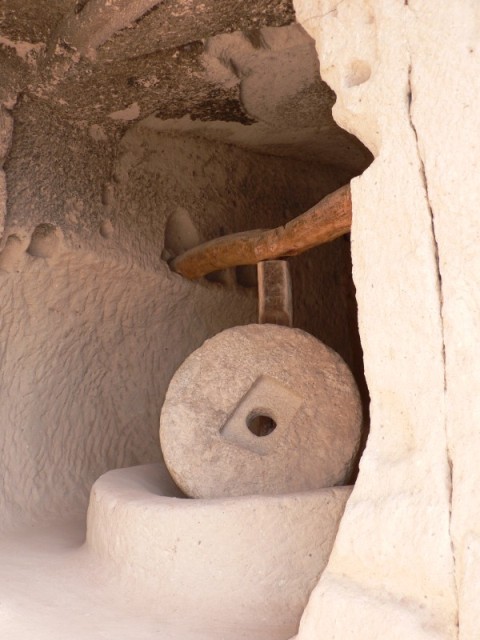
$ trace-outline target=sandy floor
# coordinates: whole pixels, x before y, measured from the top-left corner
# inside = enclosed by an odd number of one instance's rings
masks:
[[[195,620],[195,612],[185,611],[181,619],[170,620],[166,610],[154,614],[132,598],[126,589],[93,562],[92,558],[82,545],[84,538],[84,523],[80,521],[60,524],[4,537],[0,541],[0,637],[11,640],[147,640],[151,638],[166,640],[279,640],[289,637],[287,631],[273,627],[253,630],[246,619],[244,629],[230,628],[227,621]]]

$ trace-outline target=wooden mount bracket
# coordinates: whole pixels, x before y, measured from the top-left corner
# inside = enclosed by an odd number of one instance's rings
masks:
[[[170,264],[172,270],[189,279],[196,279],[216,271],[236,266],[257,264],[263,261],[296,255],[316,246],[333,240],[349,232],[351,227],[352,210],[350,184],[345,186],[330,194],[309,210],[283,226],[268,230],[256,230],[243,232],[221,237],[199,245],[176,257]]]
[[[287,326],[291,327],[293,323],[292,288],[289,266],[287,260],[272,260],[268,261],[259,262],[257,266],[258,280],[258,320],[259,324],[263,324],[267,323]]]

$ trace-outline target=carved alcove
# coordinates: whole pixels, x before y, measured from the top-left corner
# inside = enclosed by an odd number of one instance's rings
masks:
[[[67,637],[72,627],[93,640],[114,627],[116,637],[153,637],[160,627],[164,638],[238,638],[238,629],[250,638],[286,638],[295,633],[308,592],[271,573],[270,599],[255,588],[236,610],[235,586],[247,570],[251,585],[259,585],[273,563],[285,563],[299,576],[310,573],[313,587],[326,560],[349,491],[335,488],[340,500],[330,521],[322,523],[321,506],[330,496],[305,495],[303,501],[290,495],[207,504],[183,498],[168,476],[155,475],[161,455],[158,437],[159,415],[168,385],[177,367],[211,335],[256,321],[256,281],[244,267],[194,282],[172,272],[167,262],[191,246],[236,232],[283,225],[362,173],[373,157],[357,139],[335,124],[330,113],[336,96],[320,78],[314,42],[295,20],[291,3],[283,1],[230,2],[28,2],[8,0],[0,43],[2,104],[0,142],[6,191],[0,250],[2,369],[1,435],[4,454],[3,517],[4,584],[9,584],[9,598],[29,611],[29,621],[47,637]],[[352,371],[362,397],[367,434],[368,399],[356,313],[349,238],[347,234],[291,260],[295,324],[339,353]],[[175,506],[168,529],[144,527],[150,509],[146,495],[155,502],[164,488]],[[26,637],[26,624],[13,614],[6,623],[9,637]],[[62,612],[52,630],[47,607],[60,600]],[[120,488],[135,498],[133,510],[123,508],[116,492]],[[131,467],[126,476],[104,475],[90,496],[93,483],[107,471]],[[84,545],[86,509],[90,498],[88,545]],[[301,536],[314,545],[306,554],[299,553]],[[209,574],[225,578],[208,590]],[[125,559],[139,571],[122,574]],[[292,515],[287,535],[283,529],[286,512]],[[301,511],[308,527],[293,522]],[[153,463],[142,476],[136,467]],[[327,532],[330,543],[316,540]],[[279,592],[286,605],[279,612]],[[147,573],[158,564],[159,575]]]

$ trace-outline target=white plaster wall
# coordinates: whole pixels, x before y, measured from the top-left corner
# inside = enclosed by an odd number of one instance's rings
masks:
[[[296,1],[297,18],[316,40],[322,75],[338,95],[334,115],[338,123],[363,141],[377,157],[371,167],[352,183],[353,213],[352,254],[367,382],[371,396],[371,431],[356,485],[346,509],[329,563],[307,606],[298,636],[302,640],[314,638],[461,638],[470,640],[478,636],[479,562],[478,485],[479,357],[478,286],[480,267],[478,255],[478,99],[480,10],[476,2],[445,3],[390,0]]]

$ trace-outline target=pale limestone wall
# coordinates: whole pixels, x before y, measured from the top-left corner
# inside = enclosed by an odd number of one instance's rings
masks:
[[[480,57],[478,51],[479,6],[473,2],[446,3],[391,0],[350,0],[338,1],[297,0],[297,18],[316,40],[322,75],[338,95],[334,113],[337,122],[364,142],[377,157],[371,167],[352,183],[353,210],[352,253],[366,374],[371,396],[371,431],[356,486],[347,507],[327,569],[312,595],[300,626],[299,639],[457,638],[472,640],[478,636],[480,511],[477,505],[479,434],[479,362],[478,280],[480,274],[478,204],[478,85]]]
[[[434,220],[443,303],[442,309],[445,355],[445,398],[448,445],[452,471],[451,533],[454,553],[458,594],[460,640],[470,640],[480,635],[478,608],[480,600],[480,508],[478,492],[480,477],[478,459],[480,451],[480,304],[479,295],[480,257],[479,253],[480,227],[478,209],[480,150],[478,93],[480,73],[480,8],[477,2],[464,0],[460,3],[433,3],[411,2],[409,45],[412,52],[412,120],[417,132],[419,153],[424,166],[428,197]]]

